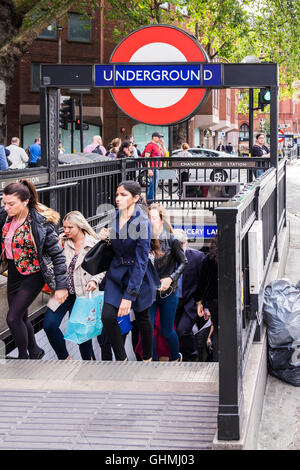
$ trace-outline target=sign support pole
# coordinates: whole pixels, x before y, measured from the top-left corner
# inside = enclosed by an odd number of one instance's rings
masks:
[[[79,110],[80,128],[80,151],[83,152],[84,150],[83,133],[83,109],[82,111],[83,104],[83,95],[84,94],[80,93],[79,102]]]
[[[49,121],[48,133],[49,157],[49,186],[57,186],[58,155],[58,133],[60,93],[60,90],[55,88],[48,88]],[[50,207],[55,210],[57,210],[57,193],[54,189],[54,191],[50,191]]]
[[[254,97],[254,91],[251,87],[249,90],[249,154],[251,154],[253,145],[253,136],[254,132],[253,117]],[[253,181],[253,174],[252,170],[248,170],[249,176],[249,182]]]
[[[48,137],[48,124],[49,126],[48,117],[48,101],[47,88],[44,86],[40,86],[40,116],[44,116],[44,119],[40,119],[40,123],[41,145],[41,160],[42,166],[47,167],[49,159]]]

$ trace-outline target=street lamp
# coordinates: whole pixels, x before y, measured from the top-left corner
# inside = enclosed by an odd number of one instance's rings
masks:
[[[57,27],[58,35],[58,64],[61,64],[61,32],[62,32],[64,28],[62,26],[58,25]]]

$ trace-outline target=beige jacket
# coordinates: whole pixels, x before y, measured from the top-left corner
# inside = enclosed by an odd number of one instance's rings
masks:
[[[84,289],[90,280],[95,281],[98,285],[102,280],[105,274],[106,273],[101,273],[97,275],[93,276],[88,273],[81,268],[81,265],[86,254],[99,240],[95,239],[86,233],[84,243],[79,253],[75,266],[74,273],[73,277],[74,281],[75,292],[76,296],[83,296],[88,292]],[[62,236],[61,235],[60,240],[63,246],[63,253],[66,258],[66,262],[67,268],[75,255],[75,248],[72,240],[67,239]],[[52,311],[56,311],[60,304],[56,300],[53,293],[53,295],[51,295],[47,305]]]

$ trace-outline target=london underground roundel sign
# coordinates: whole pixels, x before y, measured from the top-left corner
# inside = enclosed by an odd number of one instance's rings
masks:
[[[152,62],[156,64],[195,62],[208,62],[205,52],[194,38],[184,31],[169,25],[150,25],[137,30],[128,35],[114,50],[110,59],[110,63],[147,63]],[[153,125],[167,125],[183,121],[193,114],[203,100],[207,98],[209,92],[204,88],[168,88],[168,82],[164,88],[141,88],[111,89],[111,93],[116,103],[127,115],[140,122]],[[163,77],[171,83],[173,78],[177,78],[180,72],[183,80],[189,78],[183,72],[176,70],[164,70],[159,69],[152,71],[148,78],[155,80]]]

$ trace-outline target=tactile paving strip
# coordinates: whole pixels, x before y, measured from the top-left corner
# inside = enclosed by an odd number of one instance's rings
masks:
[[[214,395],[203,395],[162,393],[158,394],[148,393],[96,392],[52,391],[2,390],[0,397],[0,449],[54,449],[58,450],[69,449],[100,449],[115,450],[148,449],[183,450],[211,449],[217,423],[218,396]]]

